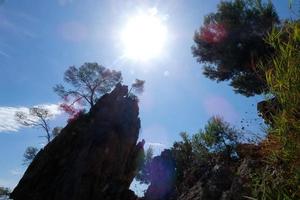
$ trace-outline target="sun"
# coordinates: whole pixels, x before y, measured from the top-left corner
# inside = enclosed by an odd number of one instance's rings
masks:
[[[161,55],[164,45],[165,47],[167,33],[167,29],[163,22],[162,18],[157,15],[157,9],[152,9],[146,14],[139,14],[130,18],[126,24],[121,34],[121,38],[123,45],[125,58],[126,57],[133,60],[146,61],[152,59]]]

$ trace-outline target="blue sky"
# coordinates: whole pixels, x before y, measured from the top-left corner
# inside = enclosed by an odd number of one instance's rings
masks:
[[[145,91],[140,98],[140,116],[142,123],[140,138],[144,138],[147,143],[161,148],[170,146],[175,140],[179,140],[178,132],[185,131],[193,133],[202,128],[208,119],[215,114],[221,115],[228,121],[239,127],[242,117],[250,120],[256,117],[256,104],[262,97],[247,98],[233,93],[232,89],[225,83],[218,84],[207,79],[201,74],[201,65],[196,62],[191,53],[192,39],[194,33],[202,23],[203,16],[216,10],[217,0],[166,0],[162,1],[156,0],[151,1],[141,0],[52,0],[47,1],[29,0],[25,1],[13,0],[6,0],[0,7],[0,102],[0,186],[14,187],[20,178],[25,168],[22,164],[22,156],[26,147],[31,145],[41,147],[45,141],[39,137],[41,130],[20,127],[13,119],[14,111],[37,105],[56,105],[61,101],[51,88],[56,84],[62,82],[64,71],[71,65],[79,66],[85,62],[96,62],[110,68],[122,71],[125,84],[131,84],[135,78],[146,80]],[[137,61],[124,58],[124,54],[120,36],[125,23],[138,12],[146,12],[154,7],[157,11],[157,15],[163,17],[163,22],[167,29],[168,37],[161,56],[147,61]],[[282,18],[290,17],[287,0],[275,0],[274,5]],[[51,126],[66,125],[66,118],[62,115],[58,115],[51,121]],[[256,131],[260,128],[256,125],[248,130]]]

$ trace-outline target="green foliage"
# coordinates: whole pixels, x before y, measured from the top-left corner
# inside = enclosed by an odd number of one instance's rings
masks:
[[[270,92],[276,99],[280,107],[272,117],[273,123],[268,136],[268,140],[273,139],[272,143],[263,149],[268,152],[265,159],[266,161],[266,166],[257,170],[253,179],[256,187],[254,189],[254,196],[260,199],[264,199],[268,200],[275,199],[283,199],[287,200],[294,199],[300,199],[300,24],[297,20],[293,22],[286,22],[282,28],[274,28],[266,40],[275,50],[274,56],[271,57],[267,66],[262,63],[262,67],[266,72],[266,78]],[[269,65],[273,66],[270,69]]]
[[[131,97],[133,99],[137,99],[138,101],[137,95],[143,93],[144,89],[145,80],[144,82],[144,80],[136,79],[134,83],[132,83],[130,90],[128,92],[128,97]]]
[[[291,22],[286,24],[281,30],[274,29],[268,38],[268,42],[276,49],[276,53],[274,57],[272,57],[271,64],[275,67],[266,71],[266,75],[268,84],[270,88],[270,92],[275,96],[282,107],[282,111],[276,116],[274,116],[276,121],[275,125],[277,128],[274,133],[280,136],[293,135],[299,135],[300,133],[300,85],[300,22]]]
[[[274,95],[281,106],[282,109],[274,116],[274,127],[271,133],[277,136],[282,143],[284,152],[280,155],[282,159],[287,161],[291,160],[300,159],[300,110],[300,36],[300,22],[289,22],[281,29],[274,29],[268,38],[268,42],[276,49],[276,55],[271,59],[271,63],[274,67],[266,71],[267,82],[270,88],[270,92]]]
[[[0,188],[0,197],[4,196],[8,196],[10,193],[10,189],[9,188],[1,187]]]
[[[172,148],[171,149],[173,156],[174,157],[176,162],[177,178],[179,181],[183,178],[183,173],[185,169],[188,169],[193,162],[194,155],[193,153],[193,149],[191,140],[189,136],[186,132],[181,132],[180,135],[182,139],[182,141],[176,142],[174,143]]]
[[[28,165],[32,162],[39,150],[35,147],[29,146],[31,147],[27,147],[23,156],[24,157],[23,161],[23,165]]]
[[[228,158],[232,156],[235,152],[236,145],[238,144],[238,135],[239,135],[238,131],[231,127],[229,123],[225,122],[222,118],[218,117],[212,117],[208,122],[204,129],[205,130],[200,130],[200,132],[193,136],[193,141],[192,139],[193,144],[195,150],[199,151],[200,148],[202,151],[202,156],[206,155],[208,152],[215,153],[224,153]]]
[[[251,178],[253,182],[253,192],[254,200],[275,200],[273,199],[280,200],[297,200],[299,199],[295,193],[294,193],[297,189],[297,183],[293,182],[291,178],[289,173],[288,173],[283,169],[279,167],[276,165],[266,165],[266,166],[262,168],[256,169],[256,173],[253,173]]]
[[[150,162],[153,157],[153,148],[150,146],[146,151],[145,158],[145,162],[148,163]]]
[[[182,139],[182,142],[176,143],[172,146],[174,146],[174,148],[179,148],[183,156],[183,161],[188,162],[192,160],[192,155],[193,149],[192,142],[189,136],[186,132],[181,132],[180,135]]]
[[[238,143],[238,137],[240,133],[231,126],[220,117],[212,117],[208,122],[204,129],[193,135],[191,137],[185,132],[179,133],[183,141],[175,142],[171,150],[175,159],[176,164],[177,176],[177,180],[180,181],[184,178],[184,171],[190,169],[203,163],[211,162],[215,156],[219,155],[223,155],[222,158],[227,160],[232,158],[236,153],[236,147]]]
[[[181,161],[181,162],[186,164],[192,162],[193,156],[193,149],[192,142],[187,132],[181,132],[180,135],[182,139],[182,141],[173,143],[173,147],[172,150],[175,151],[175,154],[178,159],[176,159]]]
[[[186,132],[181,132],[180,135],[182,139],[182,141],[176,142],[174,143],[172,149],[171,147],[171,151],[175,160],[176,164],[176,173],[177,177],[176,179],[177,181],[181,181],[183,177],[184,173],[184,170],[188,169],[194,162],[194,156],[192,144],[191,140],[189,136]]]
[[[83,100],[91,106],[89,107],[93,107],[97,99],[114,88],[116,84],[122,82],[122,76],[120,71],[110,70],[96,63],[85,63],[77,69],[75,66],[70,66],[66,71],[64,75],[64,81],[72,86],[70,89],[66,89],[63,85],[59,84],[54,87],[54,90],[62,99],[73,98],[74,102],[73,103],[78,101]]]
[[[128,91],[129,95],[131,93],[135,94],[139,94],[143,93],[144,89],[145,80],[144,82],[144,80],[136,79],[134,83],[133,83],[129,92]]]
[[[251,96],[256,94],[260,94],[267,91],[266,83],[264,73],[258,66],[258,61],[272,54],[272,49],[268,43],[264,41],[264,37],[270,32],[273,26],[279,22],[278,17],[274,9],[273,5],[269,2],[265,4],[260,0],[235,0],[233,1],[222,1],[218,6],[218,11],[210,14],[205,17],[203,26],[195,33],[194,38],[195,44],[192,48],[193,55],[196,57],[198,62],[205,64],[203,74],[212,80],[221,81],[231,80],[230,84],[234,89],[235,92],[247,96]]]
[[[153,158],[153,148],[150,146],[146,151],[144,154],[143,162],[140,170],[136,177],[136,180],[142,183],[148,184],[150,179],[150,165]]]
[[[207,136],[201,135],[204,133],[198,133],[193,135],[192,134],[191,142],[192,148],[196,158],[199,160],[203,161],[207,161],[209,157],[209,151],[207,147],[205,145],[206,142],[205,141],[206,139],[211,140],[208,138],[205,137]]]

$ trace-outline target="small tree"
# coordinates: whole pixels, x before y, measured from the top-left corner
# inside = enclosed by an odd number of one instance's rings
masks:
[[[41,107],[34,107],[29,109],[29,113],[23,112],[21,111],[16,113],[16,118],[19,123],[25,126],[30,127],[36,127],[41,128],[45,131],[46,135],[40,137],[44,137],[46,138],[48,143],[51,141],[51,129],[49,125],[49,120],[53,115],[49,110]]]
[[[77,102],[82,100],[86,103],[88,103],[90,107],[93,107],[98,98],[104,94],[112,90],[113,87],[118,83],[122,81],[122,76],[120,71],[110,70],[96,63],[85,63],[77,69],[75,66],[70,66],[66,71],[64,75],[64,81],[72,86],[68,89],[63,86],[64,85],[59,84],[54,87],[54,91],[63,99],[66,101],[69,101],[71,97],[71,105],[73,105]]]
[[[207,122],[209,123],[205,126],[204,130],[199,130],[201,131],[195,135],[199,135],[199,143],[209,152],[219,153],[224,152],[227,157],[231,157],[236,151],[236,147],[238,143],[238,139],[239,135],[238,131],[231,127],[229,123],[225,122],[222,118],[218,117],[213,117]]]
[[[34,107],[29,109],[29,113],[28,113],[21,111],[16,113],[16,120],[21,124],[28,127],[42,128],[45,131],[46,135],[40,137],[44,137],[47,139],[47,143],[49,143],[50,142],[52,138],[56,137],[60,132],[62,128],[58,127],[54,127],[52,131],[49,125],[49,119],[54,116],[53,115],[48,109],[40,107]],[[24,157],[23,164],[26,165],[30,164],[36,155],[39,150],[38,148],[30,146],[31,147],[27,147],[23,156]]]
[[[32,162],[39,150],[38,149],[38,148],[30,146],[31,147],[27,147],[24,154],[23,155],[24,159],[23,160],[23,165],[28,165]]]
[[[148,184],[149,183],[150,171],[150,166],[153,156],[153,148],[150,146],[146,151],[145,155],[144,156],[143,165],[142,163],[141,169],[137,175],[136,178],[136,180],[142,183]]]
[[[185,132],[181,132],[180,135],[182,139],[182,141],[179,141],[174,143],[172,148],[171,149],[173,156],[176,162],[176,169],[177,181],[181,182],[184,176],[184,171],[190,167],[193,163],[195,156],[194,157],[192,142],[189,135]]]
[[[0,197],[7,196],[9,195],[11,191],[10,190],[9,188],[4,187],[0,187]]]
[[[195,134],[191,137],[185,132],[180,133],[182,140],[174,143],[171,149],[174,157],[176,161],[177,175],[178,180],[181,181],[184,175],[184,171],[191,167],[196,166],[200,163],[204,163],[208,162],[217,154],[221,154],[225,155],[225,157],[230,159],[236,152],[236,147],[238,143],[238,138],[239,132],[219,117],[212,117],[208,122],[204,129]]]
[[[144,82],[144,80],[136,79],[134,83],[133,83],[129,92],[127,93],[132,94],[139,94],[143,93],[144,89],[145,80]]]

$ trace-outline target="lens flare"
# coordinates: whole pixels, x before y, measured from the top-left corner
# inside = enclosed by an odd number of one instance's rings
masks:
[[[121,36],[122,42],[124,46],[124,53],[127,58],[135,60],[140,60],[144,61],[160,56],[162,52],[163,48],[165,44],[167,33],[167,28],[163,23],[161,18],[155,14],[158,12],[150,12],[147,14],[143,14],[137,15],[129,19],[124,28]]]

